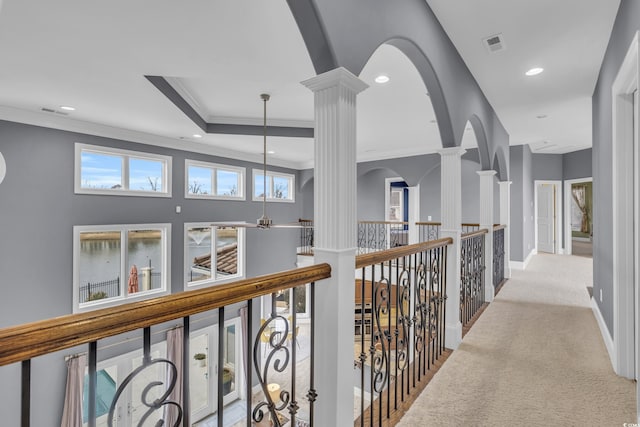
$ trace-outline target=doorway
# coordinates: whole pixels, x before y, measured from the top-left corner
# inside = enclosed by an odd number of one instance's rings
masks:
[[[640,163],[638,148],[638,117],[640,113],[638,108],[639,50],[638,33],[636,33],[618,74],[612,86],[612,162],[613,180],[612,184],[613,238],[613,344],[612,357],[614,368],[617,374],[632,379],[637,379],[638,365],[638,331],[635,326],[638,320],[639,293],[638,288],[639,274],[638,270],[639,252],[639,240],[637,224],[640,217],[640,184],[638,174]]]
[[[561,220],[561,213],[562,209],[561,200],[561,181],[540,181],[536,180],[534,195],[535,205],[534,209],[535,215],[535,236],[536,248],[538,252],[545,252],[555,254],[560,253],[560,239],[562,227]]]
[[[564,230],[565,254],[581,256],[592,257],[593,249],[593,181],[591,177],[578,179],[566,180],[564,184],[564,204],[565,208]]]

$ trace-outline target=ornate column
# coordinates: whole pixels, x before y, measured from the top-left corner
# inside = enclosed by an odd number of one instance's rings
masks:
[[[500,191],[500,223],[506,226],[504,233],[504,277],[506,279],[511,277],[510,257],[510,187],[512,183],[511,181],[499,181]]]
[[[418,228],[415,223],[420,221],[420,189],[419,185],[411,187],[408,187],[409,208],[408,217],[408,243],[411,244],[419,243],[420,238]]]
[[[316,263],[328,262],[332,267],[331,278],[317,283],[315,305],[316,314],[315,343],[315,374],[318,398],[316,409],[316,425],[341,426],[353,424],[353,377],[355,252],[356,240],[356,95],[369,86],[344,68],[337,68],[301,83],[314,92],[315,127],[314,206],[314,255]]]
[[[493,178],[496,173],[494,170],[485,170],[477,172],[480,177],[480,189],[479,196],[480,202],[479,221],[481,229],[485,228],[489,231],[485,236],[485,271],[484,275],[485,283],[485,301],[489,303],[493,301],[495,291],[493,281],[493,207],[494,196],[493,185]]]
[[[447,293],[445,326],[446,332],[445,344],[447,348],[456,350],[462,339],[462,325],[460,319],[460,245],[462,209],[461,194],[462,179],[461,172],[461,156],[467,151],[460,147],[440,149],[441,164],[441,237],[450,237],[454,240],[447,252]]]

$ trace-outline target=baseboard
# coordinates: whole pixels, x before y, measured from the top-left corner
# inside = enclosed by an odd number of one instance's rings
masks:
[[[592,297],[591,302],[592,310],[596,319],[602,336],[609,355],[614,372],[617,372],[616,365],[615,349],[613,341],[605,322],[598,305],[594,297]]]
[[[511,260],[510,265],[512,269],[521,270],[525,270],[533,257],[533,256],[537,254],[537,250],[533,249],[529,254],[524,261],[515,261]]]

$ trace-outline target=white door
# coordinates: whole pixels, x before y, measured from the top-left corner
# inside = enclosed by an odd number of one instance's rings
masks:
[[[537,193],[538,197],[537,204],[537,220],[538,238],[537,247],[539,252],[545,252],[554,253],[555,237],[555,208],[554,204],[555,196],[555,186],[552,184],[539,184]]]
[[[189,371],[190,387],[191,420],[196,421],[200,420],[217,411],[217,396],[218,384],[217,380],[218,366],[218,324],[192,333],[190,339],[190,367]],[[240,319],[236,318],[225,322],[223,341],[224,345],[223,352],[223,404],[226,405],[240,397],[241,372],[242,342]],[[196,354],[204,355],[204,359],[200,356],[196,359]]]

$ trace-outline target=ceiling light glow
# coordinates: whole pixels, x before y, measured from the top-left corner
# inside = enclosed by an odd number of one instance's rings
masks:
[[[388,76],[384,75],[380,74],[382,75],[378,75],[375,79],[375,82],[381,84],[387,83],[390,80]]]
[[[529,70],[525,73],[527,77],[528,76],[534,76],[539,74],[543,72],[544,70],[545,69],[538,67],[536,67]]]
[[[193,136],[192,134],[193,138],[202,138],[202,135],[198,134],[193,134]]]
[[[75,107],[69,106],[64,106],[64,105],[59,107],[63,110],[70,111],[74,111],[76,110]]]

